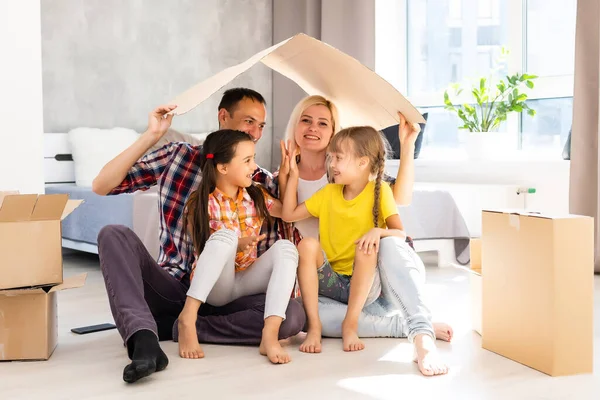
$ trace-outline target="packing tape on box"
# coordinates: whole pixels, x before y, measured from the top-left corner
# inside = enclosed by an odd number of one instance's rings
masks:
[[[512,228],[513,227],[518,231],[520,228],[520,220],[519,215],[515,214],[510,214],[509,217],[509,224]]]

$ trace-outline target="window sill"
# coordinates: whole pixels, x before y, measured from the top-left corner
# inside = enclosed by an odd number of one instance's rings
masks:
[[[480,160],[471,159],[463,149],[427,149],[427,151],[421,154],[415,161],[415,167],[427,167],[432,166],[447,167],[467,165],[474,167],[480,165],[493,165],[499,167],[503,165],[511,165],[515,164],[523,166],[532,164],[537,166],[542,165],[570,165],[570,160],[564,160],[556,150],[552,151],[530,151],[524,150],[501,154],[496,158]],[[400,160],[395,159],[386,161],[389,167],[398,167]]]
[[[415,160],[415,176],[416,182],[431,182],[493,184],[536,184],[541,180],[547,180],[546,176],[551,176],[558,181],[568,181],[570,166],[570,161],[562,159],[556,152],[538,152],[516,151],[511,154],[504,153],[499,157],[494,159],[476,160],[470,159],[462,149],[448,149],[436,153],[427,148],[427,152]],[[400,160],[387,160],[386,165],[386,172],[394,177],[398,173]]]

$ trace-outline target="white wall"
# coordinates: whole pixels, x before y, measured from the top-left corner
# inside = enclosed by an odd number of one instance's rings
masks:
[[[0,46],[2,58],[0,62],[0,147],[0,190],[18,190],[22,193],[43,193],[44,188],[43,175],[43,145],[42,141],[43,127],[41,35],[40,0],[14,0],[0,12]]]

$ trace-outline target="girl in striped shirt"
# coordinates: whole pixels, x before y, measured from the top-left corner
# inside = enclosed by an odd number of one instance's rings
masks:
[[[298,263],[298,254],[294,245],[288,240],[279,240],[261,256],[257,258],[257,244],[261,240],[260,231],[263,221],[271,216],[281,218],[282,203],[271,197],[263,188],[253,183],[252,175],[257,168],[255,162],[255,143],[249,135],[240,131],[222,130],[209,134],[204,143],[200,163],[202,170],[202,180],[199,187],[190,197],[185,208],[185,222],[194,245],[195,261],[185,305],[179,317],[179,351],[182,358],[202,358],[204,354],[198,341],[195,323],[199,309],[204,302],[214,306],[222,306],[242,296],[266,293],[265,320],[259,351],[273,363],[282,364],[290,361],[290,357],[279,343],[279,333],[295,282]]]

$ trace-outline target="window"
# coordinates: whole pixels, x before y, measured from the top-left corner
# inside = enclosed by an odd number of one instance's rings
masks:
[[[502,47],[507,45],[508,27],[507,13],[500,11],[506,7],[507,0],[452,0],[407,0],[408,22],[407,28],[408,56],[408,95],[417,99],[417,103],[430,104],[441,103],[435,100],[451,83],[488,74],[495,58],[499,55]],[[460,11],[461,19],[457,19],[458,13]]]
[[[529,97],[528,105],[537,111],[537,116],[512,114],[500,129],[520,134],[519,148],[530,150],[542,149],[551,150],[559,156],[571,128],[574,63],[576,0],[376,0],[376,71],[393,84],[422,112],[429,112],[423,150],[429,147],[448,148],[460,148],[460,119],[443,109],[443,93],[453,82],[469,83],[483,76],[495,78],[518,72],[538,75],[534,90],[527,90]],[[498,69],[497,61],[504,47],[510,51],[506,64]],[[395,31],[390,31],[391,20],[396,21]],[[386,20],[387,24],[378,24],[380,20]]]

